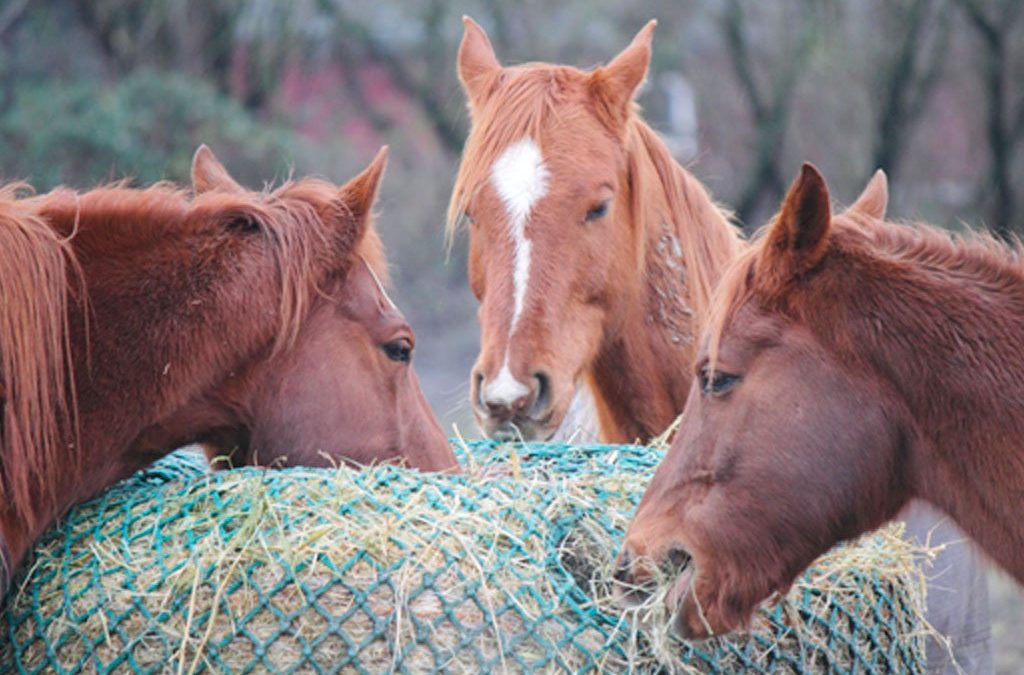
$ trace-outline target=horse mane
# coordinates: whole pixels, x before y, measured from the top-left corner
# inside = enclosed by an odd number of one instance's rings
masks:
[[[371,220],[364,229],[357,226],[336,185],[317,179],[307,178],[255,193],[207,192],[191,198],[191,193],[168,182],[133,189],[121,181],[81,192],[62,187],[46,194],[25,196],[26,184],[18,183],[0,188],[0,404],[3,409],[0,459],[0,499],[32,527],[47,509],[33,507],[41,500],[44,507],[57,504],[57,475],[72,471],[85,460],[77,436],[77,411],[69,330],[69,297],[87,306],[88,289],[78,261],[106,254],[148,250],[169,238],[183,239],[204,232],[225,237],[261,236],[233,233],[227,225],[235,218],[251,218],[260,223],[262,236],[267,238],[280,281],[279,327],[272,347],[275,353],[293,344],[311,305],[322,291],[315,275],[334,246],[349,252],[348,261],[360,254],[382,279],[388,273],[381,242]],[[335,218],[345,218],[345,230],[339,233]]]
[[[829,247],[862,260],[873,260],[903,267],[912,265],[926,273],[936,273],[982,283],[992,289],[1020,283],[1024,278],[1024,249],[1018,239],[1007,243],[986,232],[971,230],[961,233],[954,233],[926,223],[893,223],[854,213],[833,214]],[[740,253],[723,275],[714,293],[706,327],[710,368],[714,369],[722,336],[738,309],[763,290],[757,286],[757,264],[763,254],[773,222],[769,222],[754,234],[749,247]]]
[[[350,222],[354,216],[339,195],[339,188],[331,182],[315,178],[303,178],[255,192],[208,191],[192,197],[191,192],[170,182],[161,182],[145,188],[132,188],[121,182],[104,185],[83,193],[61,188],[31,200],[38,211],[66,236],[71,236],[72,226],[77,231],[73,241],[76,252],[86,250],[95,255],[117,250],[148,249],[167,237],[185,238],[212,224],[225,225],[232,219],[247,218],[260,223],[262,235],[269,240],[281,283],[280,327],[274,349],[277,353],[293,344],[311,303],[320,290],[310,278],[315,270],[322,268],[314,263],[333,247],[339,246],[364,257],[382,279],[388,278],[383,248],[371,218],[358,241],[355,223],[339,238],[330,232],[338,218]]]
[[[589,110],[604,124],[610,134],[621,134],[604,106],[591,102],[586,83],[587,74],[575,68],[538,63],[528,63],[503,70],[504,80],[481,109],[474,110],[473,129],[467,140],[448,209],[445,236],[449,251],[462,224],[466,204],[488,179],[491,167],[504,149],[524,136],[539,138],[544,127]],[[633,162],[629,168],[632,180],[634,217],[642,220],[647,196],[655,187],[663,191],[675,225],[680,232],[691,306],[698,321],[706,314],[717,279],[714,274],[736,256],[741,245],[739,231],[731,225],[729,213],[716,205],[700,183],[677,163],[664,143],[642,118],[640,107],[633,102],[628,113],[623,141],[629,155],[649,157],[653,171],[643,162]],[[639,268],[643,266],[646,243],[642,229],[638,234]]]
[[[707,190],[693,175],[678,164],[663,141],[635,111],[628,120],[627,148],[634,155],[642,151],[650,159],[654,169],[653,175],[645,164],[639,162],[634,169],[634,213],[641,214],[646,194],[656,186],[664,193],[673,223],[676,227],[683,253],[689,302],[694,312],[694,332],[698,333],[702,322],[710,310],[713,294],[721,274],[738,255],[743,244],[739,231],[731,222],[731,213],[714,202]]]
[[[57,503],[56,483],[38,479],[57,471],[75,471],[78,465],[77,414],[75,396],[67,374],[71,361],[68,322],[69,284],[74,283],[78,268],[67,239],[61,237],[17,196],[29,187],[21,182],[0,187],[0,343],[0,405],[2,409],[0,441],[3,453],[0,457],[0,497],[6,509],[23,516],[30,526],[36,526],[33,510],[24,511],[23,506],[40,499],[50,504]]]

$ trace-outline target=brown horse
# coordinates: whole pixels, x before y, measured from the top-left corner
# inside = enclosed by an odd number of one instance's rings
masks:
[[[67,508],[182,444],[198,442],[238,463],[322,464],[339,460],[362,462],[400,459],[423,470],[451,469],[457,463],[421,392],[410,362],[413,334],[378,282],[385,264],[369,215],[387,157],[383,151],[361,175],[341,187],[310,179],[285,184],[273,192],[255,193],[242,189],[204,147],[194,161],[194,196],[165,184],[134,190],[115,185],[80,194],[63,189],[42,196],[19,199],[7,188],[0,202],[0,347],[3,389],[0,531],[8,563],[16,565],[42,530]]]
[[[1024,583],[1024,523],[1017,514],[1024,488],[1024,272],[1018,247],[1008,248],[982,235],[956,239],[932,227],[891,225],[856,207],[832,216],[827,186],[815,168],[805,165],[772,224],[724,275],[704,335],[680,432],[643,498],[629,531],[620,563],[620,579],[642,587],[656,567],[669,561],[680,573],[669,596],[681,635],[696,638],[742,626],[760,601],[786,589],[807,564],[838,542],[853,538],[896,516],[912,497],[930,501],[946,512],[998,563]]]
[[[683,408],[689,387],[688,373],[694,354],[694,334],[721,271],[739,253],[739,235],[697,180],[674,161],[665,145],[640,117],[633,99],[646,74],[651,56],[652,20],[610,64],[587,73],[567,66],[541,64],[501,67],[483,30],[467,17],[458,59],[459,76],[467,95],[472,124],[449,209],[449,239],[462,222],[470,229],[469,281],[480,303],[481,351],[471,377],[471,400],[476,418],[488,436],[546,439],[559,427],[577,391],[592,390],[603,438],[610,441],[646,440],[665,429]]]

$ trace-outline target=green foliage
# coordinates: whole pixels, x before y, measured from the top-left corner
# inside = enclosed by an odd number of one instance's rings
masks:
[[[70,83],[55,79],[15,85],[11,104],[0,115],[0,155],[6,159],[1,169],[6,180],[25,178],[41,191],[62,183],[80,187],[127,176],[143,184],[164,179],[188,181],[191,155],[201,142],[212,146],[242,180],[255,185],[287,168],[284,161],[293,154],[294,141],[291,134],[272,125],[264,124],[204,80],[147,70],[134,73],[109,87],[84,78]]]

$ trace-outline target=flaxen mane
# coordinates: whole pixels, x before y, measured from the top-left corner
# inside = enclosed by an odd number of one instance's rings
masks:
[[[503,83],[473,120],[473,131],[467,140],[448,210],[446,238],[449,247],[461,225],[466,206],[489,179],[490,168],[504,149],[522,137],[541,138],[541,130],[554,128],[569,115],[594,114],[604,123],[610,134],[617,134],[615,123],[605,110],[591,101],[582,72],[573,67],[527,64],[503,70]],[[709,307],[711,294],[717,281],[712,272],[723,269],[736,256],[742,243],[726,212],[712,204],[701,184],[677,164],[665,144],[640,116],[640,107],[632,103],[623,140],[628,160],[632,191],[631,217],[646,227],[657,227],[660,223],[647,222],[645,207],[651,195],[660,190],[665,194],[673,223],[677,226],[687,274],[689,301],[699,324]],[[636,265],[642,269],[647,241],[644,226],[636,229],[639,257]],[[639,160],[648,157],[654,169]]]

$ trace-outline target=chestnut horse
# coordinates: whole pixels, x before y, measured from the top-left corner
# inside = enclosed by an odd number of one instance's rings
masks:
[[[17,198],[12,187],[0,192],[0,351],[2,420],[0,537],[5,582],[40,532],[66,509],[183,444],[197,442],[237,463],[323,464],[342,459],[361,463],[399,458],[423,470],[451,469],[457,462],[421,392],[410,362],[413,334],[378,282],[385,264],[369,215],[387,156],[383,151],[361,175],[341,187],[310,179],[285,184],[273,192],[257,193],[242,190],[206,148],[199,148],[194,161],[194,197],[165,184],[135,190],[115,185],[80,194],[64,188],[40,197]]]
[[[477,421],[489,437],[544,439],[556,432],[577,392],[593,395],[603,439],[610,441],[646,440],[664,430],[683,408],[689,388],[688,374],[694,355],[694,334],[721,271],[738,253],[741,243],[737,232],[698,181],[674,161],[664,143],[640,117],[633,99],[645,78],[651,56],[652,20],[609,65],[587,72],[565,66],[541,64],[501,67],[483,30],[467,17],[458,57],[458,73],[467,97],[472,123],[449,208],[449,242],[461,222],[469,229],[469,282],[480,304],[481,351],[471,377],[471,401]]]
[[[759,601],[785,590],[811,561],[840,541],[851,539],[895,517],[912,497],[923,499],[943,510],[1000,565],[1024,583],[1024,523],[1018,515],[1024,483],[1024,274],[1020,251],[981,235],[955,239],[934,227],[889,224],[857,210],[832,215],[827,186],[817,170],[806,164],[774,221],[723,277],[703,336],[692,388],[678,436],[647,490],[630,527],[620,563],[620,579],[642,587],[655,567],[670,561],[679,574],[669,595],[680,634],[693,639],[742,627]]]

